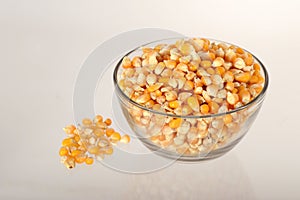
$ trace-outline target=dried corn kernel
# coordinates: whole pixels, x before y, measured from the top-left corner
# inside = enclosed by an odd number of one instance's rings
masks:
[[[121,136],[118,132],[114,132],[110,137],[112,141],[120,141],[121,137]]]
[[[182,119],[180,118],[176,118],[172,120],[169,122],[170,129],[171,128],[176,129],[177,128],[181,125]]]
[[[75,149],[77,150],[73,150],[71,153],[71,156],[74,157],[75,157],[83,153],[82,151]]]
[[[200,106],[200,110],[202,114],[208,114],[209,112],[209,106],[207,104],[203,104]]]
[[[85,163],[88,165],[92,165],[94,161],[94,159],[90,157],[89,157],[85,159]]]
[[[179,106],[179,102],[177,101],[173,101],[169,102],[169,107],[174,109],[178,107]]]
[[[131,68],[132,66],[131,65],[131,61],[129,57],[125,56],[122,61],[122,64],[123,68]]]
[[[187,103],[192,110],[196,112],[199,112],[199,103],[196,97],[194,96],[192,96],[187,99]]]
[[[76,128],[74,125],[69,125],[64,128],[62,129],[68,134],[73,134]]]
[[[68,148],[62,147],[61,148],[59,151],[59,155],[61,156],[65,156],[68,155],[69,151],[66,149]]]
[[[237,81],[246,83],[250,80],[251,76],[250,72],[244,72],[242,73],[236,74],[235,77],[236,82]]]
[[[212,66],[212,65],[211,61],[207,60],[204,60],[200,62],[200,65],[204,68],[206,69]]]

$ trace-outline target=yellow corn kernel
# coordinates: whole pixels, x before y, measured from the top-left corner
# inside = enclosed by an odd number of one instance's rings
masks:
[[[160,83],[157,83],[162,85],[165,84],[169,82],[169,77],[160,77],[158,81]]]
[[[181,124],[182,120],[181,118],[176,118],[172,119],[169,123],[169,127],[174,129],[178,128]]]
[[[225,88],[230,91],[232,91],[234,88],[234,83],[232,82],[227,82]]]
[[[238,89],[237,88],[233,88],[232,93],[234,94],[238,93]]]
[[[208,103],[209,109],[211,113],[217,113],[219,109],[219,105],[215,102],[211,101],[213,102],[210,102]]]
[[[89,153],[92,154],[98,154],[100,150],[101,149],[97,146],[92,146],[94,147],[90,147],[88,150]]]
[[[215,70],[214,69],[210,67],[210,69],[209,67],[206,71],[210,74],[212,75],[215,74]]]
[[[115,132],[113,128],[107,128],[106,131],[106,136],[109,137]]]
[[[243,54],[244,54],[244,50],[242,48],[238,47],[236,49],[236,53]]]
[[[118,132],[114,132],[110,137],[112,141],[120,141],[121,137],[119,133]]]
[[[178,107],[179,106],[179,102],[176,100],[174,101],[169,102],[169,107],[174,109]]]
[[[260,65],[258,63],[254,63],[253,65],[253,69],[256,71],[260,71]]]
[[[255,88],[255,89],[258,95],[261,91],[262,91],[263,87],[261,85]]]
[[[264,83],[264,78],[262,76],[258,76],[259,79],[258,82],[260,84]]]
[[[245,72],[241,73],[235,75],[235,80],[237,80],[237,81],[246,83],[250,80],[251,76],[250,72]]]
[[[145,104],[146,107],[151,108],[155,103],[152,99],[147,102]]]
[[[174,69],[176,67],[177,63],[175,60],[164,60],[164,63],[166,67],[170,69]]]
[[[78,142],[80,141],[80,136],[79,135],[75,135],[74,138],[75,141]]]
[[[237,103],[239,99],[239,96],[237,94],[229,92],[227,92],[227,99],[226,97],[227,102],[231,105],[233,105]]]
[[[200,112],[203,114],[208,114],[209,112],[209,106],[206,104],[202,104],[200,107]]]
[[[221,75],[223,78],[223,74],[224,75],[226,70],[225,69],[224,67],[218,66],[220,67],[216,67],[215,71],[217,75],[218,74]]]
[[[259,82],[259,77],[255,75],[254,75],[250,78],[249,83],[254,84]]]
[[[233,66],[238,69],[241,69],[245,67],[246,65],[243,59],[241,58],[236,58],[234,61]]]
[[[59,155],[62,156],[67,156],[69,153],[68,149],[65,147],[61,147],[59,151]]]
[[[229,114],[228,114],[224,116],[223,120],[225,124],[228,124],[232,122],[232,116]]]
[[[208,68],[212,66],[212,64],[210,60],[204,60],[200,62],[200,64],[202,67],[207,69]]]
[[[225,62],[223,58],[219,57],[218,57],[215,59],[214,60],[212,64],[213,67],[221,67],[224,63]]]
[[[73,134],[76,129],[77,128],[73,125],[69,125],[64,128],[62,129],[68,134]]]
[[[238,96],[239,94],[239,99],[241,99],[241,101],[245,104],[249,102],[251,97],[250,93],[247,89],[243,89],[239,91]]]
[[[208,51],[209,49],[209,42],[208,44],[207,42],[203,44],[203,46],[202,50],[204,51]]]
[[[93,122],[91,122],[93,121],[87,118],[85,118],[82,120],[82,124],[85,126],[89,126],[92,125]]]
[[[234,51],[230,50],[228,50],[227,52],[226,50],[225,56],[225,60],[229,62],[231,62],[235,60],[236,58],[236,53]]]
[[[244,59],[245,63],[247,66],[251,66],[253,64],[254,60],[252,54],[248,53],[247,52],[247,57]]]
[[[147,88],[148,92],[150,92],[150,93],[158,90],[163,84],[160,79],[159,81],[159,83],[156,83],[152,85]],[[159,78],[161,79],[162,78],[164,77]]]
[[[199,112],[199,102],[197,98],[198,97],[192,96],[190,97],[188,97],[187,102],[187,103],[192,110],[196,112]]]
[[[158,97],[162,95],[162,92],[160,90],[156,90],[155,93],[156,97]]]
[[[132,59],[132,66],[137,67],[141,67],[142,66],[142,62],[140,57],[136,56]]]
[[[74,150],[71,152],[71,156],[74,157],[79,155],[82,154],[82,151],[75,149],[77,150]]]
[[[122,61],[122,67],[125,68],[131,68],[134,66],[131,65],[131,61],[129,57],[125,56]]]
[[[188,70],[188,66],[187,65],[183,63],[179,63],[176,67],[176,69],[180,70],[184,72],[187,72]]]
[[[92,165],[94,161],[94,159],[90,157],[88,157],[85,159],[85,163],[88,165]]]
[[[210,60],[215,60],[216,56],[213,52],[209,52],[208,56],[210,57]]]
[[[62,146],[68,147],[73,146],[79,146],[77,145],[76,144],[73,138],[67,138],[62,141]]]
[[[130,141],[130,136],[126,134],[122,136],[120,142],[125,143],[129,143]]]
[[[103,122],[108,126],[110,126],[112,124],[112,120],[109,118],[108,118]]]
[[[87,157],[85,154],[80,154],[74,157],[75,158],[75,162],[79,164],[83,163],[83,161],[84,163]]]
[[[183,88],[185,90],[192,90],[194,86],[194,85],[193,81],[187,80],[184,85]]]
[[[191,61],[188,65],[188,68],[189,70],[194,72],[197,71],[199,64],[199,62],[192,61],[192,63]]]

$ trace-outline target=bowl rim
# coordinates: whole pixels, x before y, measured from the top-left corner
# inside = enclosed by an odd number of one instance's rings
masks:
[[[148,108],[137,103],[131,99],[123,92],[119,86],[118,81],[118,73],[120,66],[121,68],[122,60],[123,58],[138,50],[148,45],[149,45],[160,42],[171,40],[190,39],[196,37],[175,37],[173,38],[165,38],[145,43],[133,49],[128,52],[123,56],[121,58],[114,68],[113,76],[113,80],[115,87],[120,95],[126,99],[127,101],[143,110],[148,111],[154,114],[157,114],[169,117],[178,118],[193,118],[191,119],[207,118],[223,116],[229,114],[235,113],[242,110],[246,109],[253,105],[255,103],[259,103],[263,100],[267,90],[269,86],[269,77],[268,72],[266,68],[262,62],[253,54],[249,51],[244,48],[243,48],[238,45],[220,40],[215,39],[207,38],[210,42],[224,43],[228,45],[233,45],[241,48],[245,51],[249,53],[253,56],[254,60],[258,62],[262,68],[265,80],[262,91],[256,97],[246,104],[237,108],[233,109],[229,111],[219,113],[203,115],[179,115],[162,112],[154,110],[150,108]]]

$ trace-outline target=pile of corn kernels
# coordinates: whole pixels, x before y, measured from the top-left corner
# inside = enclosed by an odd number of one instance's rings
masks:
[[[112,128],[109,128],[112,122],[108,117],[104,122],[102,115],[98,115],[92,120],[87,118],[82,120],[82,125],[79,125],[77,128],[73,125],[68,125],[63,129],[68,137],[62,141],[62,146],[59,151],[59,155],[61,156],[61,161],[66,167],[70,169],[74,168],[76,164],[86,163],[88,165],[94,164],[94,159],[101,160],[103,159],[105,155],[111,155],[113,152],[113,145],[119,142],[126,143],[130,143],[130,137],[126,134],[122,136]]]
[[[237,46],[220,43],[212,42],[207,39],[194,38],[178,40],[175,44],[160,44],[152,48],[146,47],[142,48],[142,55],[131,58],[124,56],[122,63],[123,70],[118,83],[124,94],[137,103],[145,107],[158,111],[174,115],[189,116],[189,115],[198,116],[221,113],[224,113],[247,104],[253,99],[262,91],[264,83],[264,78],[261,74],[261,68],[250,53]],[[168,117],[161,127],[153,130],[153,118],[146,111],[136,107],[128,110],[136,124],[140,126],[153,142],[163,147],[167,147],[178,152],[183,152],[179,149],[188,149],[188,153],[198,153],[217,143],[224,143],[230,136],[238,131],[242,121],[245,121],[247,116],[237,113],[229,114],[217,119],[208,118],[196,119],[188,119],[172,117]]]

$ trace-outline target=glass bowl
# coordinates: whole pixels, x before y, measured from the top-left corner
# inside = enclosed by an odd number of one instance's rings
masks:
[[[254,62],[260,64],[261,70],[261,75],[264,79],[263,87],[260,93],[249,102],[239,107],[228,110],[224,109],[214,114],[199,115],[177,115],[150,108],[142,105],[129,98],[122,90],[119,84],[120,78],[123,71],[122,63],[122,59],[119,61],[114,70],[113,78],[117,97],[124,115],[129,125],[133,131],[146,147],[155,153],[164,157],[181,161],[199,161],[217,158],[223,155],[232,149],[246,134],[252,125],[262,105],[268,86],[269,80],[267,70],[257,57],[252,54]],[[170,38],[152,42],[141,46],[129,52],[124,56],[131,58],[142,55],[143,47],[154,47],[159,44],[173,44],[180,39],[187,39],[185,38]],[[210,39],[208,41],[218,44],[222,43],[232,47],[233,45],[222,41]],[[179,123],[176,128],[170,128],[171,121]],[[242,49],[244,52],[249,53],[246,49]]]

